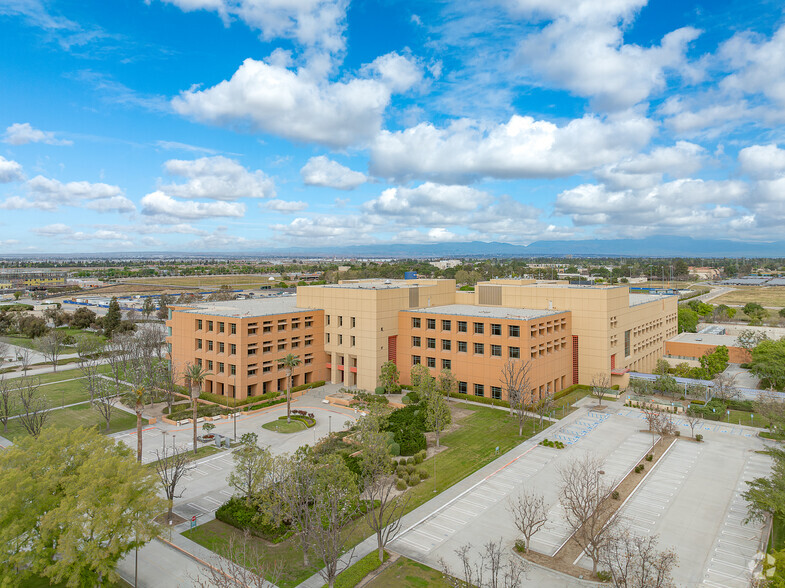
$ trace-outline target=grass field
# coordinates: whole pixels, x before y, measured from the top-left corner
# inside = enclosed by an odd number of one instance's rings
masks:
[[[0,337],[0,341],[21,347],[31,349],[35,349],[35,343],[33,339],[18,335],[9,335]],[[96,338],[100,338],[102,341],[106,341],[106,337],[97,335],[93,332],[67,327],[60,327],[55,330],[66,335],[70,335],[75,337],[85,335]],[[66,346],[63,350],[63,354],[76,353],[76,346]]]
[[[45,426],[71,429],[79,427],[85,427],[96,426],[101,433],[105,432],[105,421],[98,411],[92,408],[87,403],[71,407],[51,411]],[[136,428],[136,416],[114,408],[110,425],[109,434],[130,429]],[[13,441],[28,435],[18,419],[9,420],[7,432],[0,434]]]
[[[757,302],[763,306],[780,308],[785,307],[785,286],[757,287],[759,286],[734,286],[734,291],[725,294],[710,301],[710,304],[743,305],[749,302]]]
[[[216,286],[227,285],[231,286],[235,285],[244,287],[266,285],[270,284],[268,277],[260,275],[250,274],[246,275],[208,276],[192,276],[138,279],[127,280],[122,283],[129,284],[139,283],[148,284],[152,284],[188,286]]]
[[[293,420],[289,422],[281,419],[263,424],[262,428],[280,433],[287,434],[298,432],[306,429],[307,428],[306,424],[298,420]]]
[[[404,557],[400,558],[388,567],[370,582],[366,584],[367,588],[448,588],[452,585],[445,581],[441,572]]]
[[[441,437],[441,444],[449,448],[422,463],[432,476],[406,492],[411,496],[407,512],[425,503],[436,495],[497,458],[495,450],[497,446],[501,455],[532,435],[534,423],[529,421],[524,429],[524,437],[518,437],[517,423],[504,411],[477,406],[461,404],[460,408],[472,412],[462,419],[458,429]],[[305,568],[296,538],[274,545],[251,538],[263,561],[270,565],[278,561],[284,570],[278,585],[284,588],[292,588],[316,572],[318,564]],[[242,541],[242,531],[216,520],[214,520],[184,533],[188,538],[217,553],[225,554],[231,536]],[[355,545],[373,533],[362,518],[346,530],[350,537],[350,544]]]
[[[81,370],[68,370],[68,371],[36,376],[30,376],[30,378],[41,382],[39,393],[45,397],[51,408],[59,407],[89,400],[89,393],[85,390]],[[16,406],[12,414],[19,414],[21,407]],[[108,366],[101,366],[101,372],[108,371]],[[11,379],[9,383],[13,386],[16,379]]]

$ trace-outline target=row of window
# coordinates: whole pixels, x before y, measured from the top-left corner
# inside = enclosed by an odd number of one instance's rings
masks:
[[[195,349],[200,350],[205,349],[209,352],[217,351],[220,354],[226,353],[227,345],[223,342],[215,342],[211,340],[204,341],[198,337],[195,341]],[[278,340],[277,345],[277,350],[282,351],[288,348],[295,349],[299,348],[301,343],[299,337],[294,337],[290,340]],[[247,351],[248,355],[256,355],[258,350],[258,343],[250,343],[247,347]],[[273,342],[268,341],[263,343],[262,352],[269,353],[273,351]],[[305,337],[302,342],[304,347],[312,346],[314,337],[310,335]],[[228,344],[228,351],[229,355],[234,355],[238,352],[236,344]]]
[[[229,374],[231,377],[236,375],[236,364],[226,364],[223,362],[215,362],[212,360],[203,360],[197,357],[196,361],[197,365],[204,367],[209,372],[215,371],[216,374]],[[262,373],[268,373],[272,371],[274,364],[272,360],[263,362]],[[258,364],[249,364],[247,367],[247,376],[254,376],[257,374]],[[303,359],[303,365],[309,365],[313,363],[313,354],[306,354]]]
[[[493,344],[488,346],[492,357],[502,357],[502,346]],[[473,343],[473,353],[476,355],[484,355],[486,345],[482,343]],[[520,358],[520,347],[509,346],[508,349],[508,357],[516,359]],[[456,341],[456,352],[463,353],[468,353],[468,342],[464,341]],[[452,340],[441,340],[441,351],[452,351]],[[427,338],[425,348],[428,349],[436,349],[436,340],[431,338]],[[422,347],[420,337],[412,337],[412,348],[418,348]]]
[[[342,334],[337,334],[337,339],[332,339],[330,333],[325,333],[325,343],[330,344],[332,340],[337,340],[337,345],[343,345],[344,337]],[[356,337],[353,335],[349,337],[349,347],[356,347]]]
[[[337,326],[341,328],[344,324],[344,318],[341,314],[336,316],[337,322]],[[356,328],[356,317],[349,317],[349,324],[351,328]],[[327,326],[331,325],[331,315],[326,315],[325,321]]]
[[[291,323],[288,323],[288,319],[278,319],[276,326],[273,320],[266,320],[261,323],[262,333],[272,333],[274,325],[276,328],[277,332],[281,332],[286,331],[288,326],[292,330],[296,330],[300,328],[301,324],[301,317],[295,317],[291,319]],[[252,323],[248,323],[248,335],[257,335],[259,327],[258,323],[254,322]],[[304,328],[311,328],[313,325],[313,316],[305,316],[302,321]]]
[[[513,337],[520,337],[520,325],[508,325],[508,336]],[[473,322],[473,333],[481,335],[485,333],[485,323],[479,322]],[[456,332],[468,333],[468,321],[456,321]],[[502,325],[493,323],[490,326],[490,334],[496,336],[502,336]],[[435,330],[437,325],[437,319],[427,318],[425,321],[427,330]],[[452,321],[444,319],[441,322],[441,331],[452,331]],[[412,317],[412,328],[422,328],[422,321],[421,317]]]
[[[476,383],[473,386],[473,394],[476,396],[485,396],[485,385]],[[491,386],[490,388],[491,398],[496,399],[501,399],[502,392],[501,387]],[[469,384],[464,381],[458,381],[458,392],[462,394],[468,394]]]
[[[196,330],[203,330],[204,321],[206,323],[206,330],[209,332],[213,332],[216,325],[217,327],[217,333],[224,333],[226,330],[226,323],[221,321],[214,322],[213,320],[209,320],[203,321],[202,319],[196,319]],[[235,335],[237,331],[237,327],[236,323],[229,323],[229,334]]]

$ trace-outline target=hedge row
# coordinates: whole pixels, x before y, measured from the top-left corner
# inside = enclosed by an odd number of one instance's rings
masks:
[[[215,511],[215,518],[227,524],[242,530],[248,530],[251,534],[273,543],[279,543],[287,538],[292,532],[283,524],[277,527],[273,525],[260,523],[257,518],[257,511],[252,504],[248,505],[243,498],[232,497]]]
[[[203,391],[200,395],[200,399],[226,406],[227,404],[232,407],[244,406],[248,404],[255,404],[276,398],[286,392],[284,391],[273,391],[257,396],[250,396],[244,399],[235,399]],[[324,386],[325,381],[318,381],[293,387],[291,391],[294,393],[304,390]]]
[[[292,414],[288,417],[285,415],[277,417],[280,420],[286,420],[288,418],[299,421],[306,424],[307,428],[312,428],[315,424],[315,420],[301,415]]]

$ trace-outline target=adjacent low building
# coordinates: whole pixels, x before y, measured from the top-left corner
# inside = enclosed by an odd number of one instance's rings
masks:
[[[288,352],[299,356],[303,364],[294,370],[293,385],[321,380],[372,391],[377,385],[381,367],[387,360],[397,363],[403,383],[408,383],[410,370],[417,362],[426,365],[434,376],[443,369],[451,369],[459,382],[459,393],[506,399],[500,377],[506,361],[530,361],[530,381],[535,397],[547,396],[575,383],[590,384],[597,381],[626,386],[628,371],[651,371],[663,354],[665,340],[677,334],[677,300],[676,296],[631,294],[627,286],[574,286],[558,281],[545,283],[532,280],[495,280],[479,283],[474,292],[457,292],[454,279],[413,279],[405,280],[348,280],[335,285],[299,286],[296,296],[172,306],[168,325],[171,362],[180,374],[187,364],[199,363],[210,372],[204,388],[213,393],[240,398],[286,388],[285,371],[277,367]]]
[[[689,361],[698,360],[707,353],[711,353],[719,346],[727,346],[729,353],[729,362],[738,364],[750,362],[751,356],[748,350],[738,346],[738,338],[733,335],[706,333],[686,333],[681,333],[665,342],[665,358]]]

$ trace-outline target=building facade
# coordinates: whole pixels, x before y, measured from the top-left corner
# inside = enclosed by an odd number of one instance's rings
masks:
[[[294,385],[321,380],[372,391],[377,385],[381,367],[387,360],[397,363],[405,384],[416,360],[428,366],[434,375],[447,366],[470,395],[499,396],[501,366],[511,359],[530,360],[532,386],[537,396],[551,394],[575,383],[592,384],[599,377],[625,388],[629,371],[651,371],[664,353],[664,341],[677,333],[677,300],[676,296],[631,294],[627,286],[573,286],[559,281],[495,280],[479,283],[474,292],[456,291],[454,279],[411,279],[407,280],[349,280],[333,285],[298,286],[297,296],[228,301],[174,307],[167,323],[173,368],[181,373],[186,364],[200,362],[211,373],[204,388],[210,392],[240,398],[286,388],[285,371],[277,367],[281,358],[290,353],[300,356],[303,364],[294,371]]]

